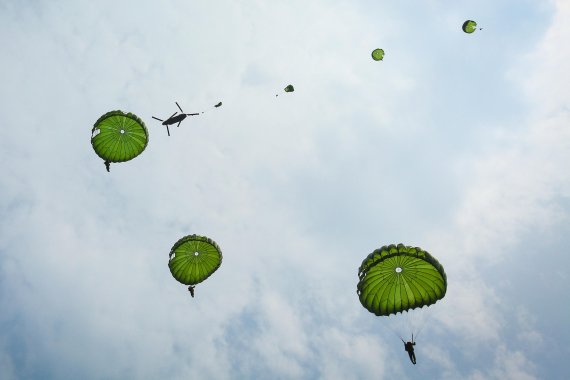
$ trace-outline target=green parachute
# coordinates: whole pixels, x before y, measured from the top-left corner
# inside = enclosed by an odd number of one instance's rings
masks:
[[[374,50],[373,50],[371,54],[372,58],[376,61],[380,61],[383,60],[384,56],[384,50],[382,49],[378,48]]]
[[[471,20],[468,20],[464,22],[462,26],[462,30],[466,33],[470,34],[476,31],[477,27],[477,23],[475,21]]]
[[[131,160],[142,153],[145,149],[148,143],[148,131],[143,121],[138,117],[131,113],[125,113],[119,110],[106,113],[96,121],[92,130],[91,142],[96,154],[104,160],[107,171],[110,171],[110,162],[123,162]]]
[[[434,304],[445,296],[447,288],[447,279],[443,267],[432,255],[418,247],[411,247],[398,244],[385,246],[374,251],[365,258],[359,269],[359,281],[357,287],[357,291],[361,304],[369,311],[378,316],[387,316]]]
[[[212,240],[204,236],[192,235],[188,235],[178,240],[172,248],[169,254],[169,261],[168,265],[172,275],[177,281],[186,285],[190,285],[188,289],[194,298],[194,286],[204,281],[216,271],[221,266],[222,260],[222,253],[218,245]]]

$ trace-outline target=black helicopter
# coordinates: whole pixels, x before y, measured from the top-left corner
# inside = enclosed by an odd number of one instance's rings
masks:
[[[187,116],[192,116],[199,115],[199,113],[192,113],[186,114],[181,108],[177,102],[175,102],[181,112],[180,114],[176,115],[179,112],[176,112],[167,119],[168,120],[163,120],[153,116],[151,117],[157,120],[162,122],[162,125],[166,126],[167,130],[168,136],[170,136],[169,127],[167,126],[178,123],[177,126],[178,128],[180,124]]]

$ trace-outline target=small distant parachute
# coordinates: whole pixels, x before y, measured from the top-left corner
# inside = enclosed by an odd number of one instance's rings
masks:
[[[221,266],[222,260],[222,253],[218,245],[212,240],[204,236],[192,235],[188,235],[177,241],[172,248],[169,254],[169,261],[168,265],[172,275],[178,282],[189,286],[188,290],[190,291],[193,298],[195,285],[204,281],[216,271]]]
[[[466,33],[470,34],[476,31],[477,29],[477,24],[475,21],[471,20],[468,20],[464,22],[462,26],[462,30]]]
[[[216,108],[220,107],[221,105],[222,107],[222,102],[220,102],[215,105],[213,106]]]
[[[288,93],[290,92],[294,92],[294,86],[290,84],[288,85],[284,88],[284,91]],[[278,96],[278,95],[279,94],[275,95]]]
[[[434,304],[445,296],[447,288],[447,278],[443,267],[432,255],[418,247],[411,247],[399,244],[384,246],[368,255],[362,263],[359,269],[359,281],[357,287],[357,291],[361,304],[369,311],[378,316],[387,316]]]
[[[131,160],[142,153],[145,149],[148,143],[148,131],[143,121],[138,117],[131,113],[125,113],[119,110],[106,113],[96,121],[92,130],[91,142],[96,154],[104,160],[107,171],[110,171],[110,163],[123,162]]]
[[[380,61],[383,60],[385,54],[383,49],[378,48],[374,50],[373,50],[371,54],[372,58],[376,61]]]

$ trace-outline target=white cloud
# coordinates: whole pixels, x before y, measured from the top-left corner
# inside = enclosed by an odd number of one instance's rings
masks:
[[[485,371],[477,371],[469,376],[469,380],[490,379],[526,380],[538,379],[533,373],[535,370],[534,366],[530,360],[524,356],[526,355],[519,351],[510,351],[508,347],[501,345],[497,347],[497,355],[492,369]]]

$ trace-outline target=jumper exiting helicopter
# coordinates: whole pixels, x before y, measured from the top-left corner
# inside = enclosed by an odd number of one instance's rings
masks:
[[[176,112],[167,119],[163,120],[153,116],[151,117],[157,120],[162,122],[162,125],[166,126],[168,135],[170,137],[169,126],[177,123],[177,127],[179,127],[180,123],[188,116],[192,116],[199,115],[199,113],[188,113],[190,114],[184,113],[184,112],[177,102],[175,102],[178,108],[180,109],[181,113],[177,115],[178,112]]]

